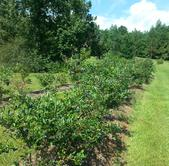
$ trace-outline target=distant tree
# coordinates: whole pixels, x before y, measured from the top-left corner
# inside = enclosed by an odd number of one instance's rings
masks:
[[[160,58],[168,59],[169,57],[169,27],[164,24],[161,23],[161,21],[157,21],[156,25],[150,29],[149,33],[148,34],[148,52],[151,58],[159,59]]]
[[[159,19],[156,24],[155,26],[151,27],[150,31],[144,32],[142,32],[135,30],[129,33],[126,27],[122,26],[118,28],[117,26],[113,26],[109,29],[104,31],[101,31],[101,44],[102,42],[104,52],[111,51],[112,53],[116,53],[128,58],[135,57],[141,57],[158,58],[169,59],[169,27],[164,24],[163,25]]]
[[[146,51],[147,45],[147,34],[136,30],[135,30],[131,32],[130,32],[131,44],[129,47],[131,47],[131,52],[129,53],[133,55],[131,56],[142,57],[147,57],[147,49]]]
[[[19,21],[20,21],[19,17],[18,8],[17,4],[15,0],[1,0],[0,3],[0,44],[4,44],[4,43],[9,41],[15,38],[19,31]]]

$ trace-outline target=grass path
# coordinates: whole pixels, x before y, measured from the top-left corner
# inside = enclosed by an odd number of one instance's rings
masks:
[[[128,140],[127,145],[128,143],[128,150],[126,158],[128,163],[127,166],[169,166],[169,63],[165,63],[157,66],[157,70],[155,76],[155,78],[151,84],[147,86],[145,91],[143,95],[139,97],[134,107],[133,120],[131,126],[132,136]]]

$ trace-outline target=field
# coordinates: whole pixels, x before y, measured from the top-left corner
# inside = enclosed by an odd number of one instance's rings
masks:
[[[125,165],[132,166],[169,166],[169,134],[168,130],[169,124],[168,102],[169,98],[169,80],[168,76],[169,70],[169,24],[166,19],[167,9],[162,9],[167,2],[148,0],[141,0],[137,2],[124,1],[82,0],[58,0],[54,1],[48,0],[43,1],[27,0],[0,0],[0,166],[113,166],[121,166]]]
[[[23,73],[19,74],[13,73],[5,68],[1,68],[1,90],[2,96],[1,100],[3,104],[4,96],[10,96],[9,101],[5,102],[1,109],[0,120],[1,120],[2,130],[8,129],[9,134],[6,136],[13,144],[8,146],[9,151],[3,151],[7,145],[4,141],[2,144],[2,153],[0,157],[4,155],[6,159],[3,163],[24,163],[28,165],[32,164],[36,165],[41,164],[57,164],[61,165],[66,164],[81,165],[96,162],[94,159],[100,153],[111,163],[115,162],[120,163],[119,158],[124,147],[125,143],[121,137],[124,133],[125,136],[129,131],[126,131],[125,124],[127,125],[128,118],[123,111],[117,111],[122,105],[131,103],[133,96],[132,88],[136,87],[140,87],[145,83],[149,83],[153,77],[154,67],[153,62],[148,59],[134,58],[129,60],[108,54],[107,56],[102,59],[93,58],[85,59],[78,63],[72,61],[65,69],[66,72],[56,73],[43,73],[35,74]],[[115,157],[104,156],[102,149],[109,141],[113,149],[112,154]],[[36,96],[30,95],[35,90],[41,90],[41,94]],[[18,137],[23,145],[18,148]],[[11,135],[16,138],[16,145]],[[100,163],[105,164],[105,161],[99,160]],[[17,85],[15,89],[13,85]],[[91,154],[94,156],[90,158]],[[12,157],[7,158],[8,155]],[[98,149],[96,154],[96,149]]]
[[[22,78],[22,74],[10,72],[4,68],[1,69],[1,89],[3,90],[3,86],[10,89],[8,91],[0,91],[3,95],[1,99],[3,103],[3,97],[10,96],[10,100],[6,101],[5,105],[2,105],[0,117],[0,161],[1,165],[24,164],[28,165],[32,164],[36,165],[41,163],[46,164],[62,164],[71,162],[74,165],[80,165],[95,162],[94,157],[89,158],[89,153],[96,155],[93,149],[103,148],[107,146],[107,141],[112,143],[106,151],[112,154],[108,156],[101,151],[97,150],[109,163],[99,160],[100,163],[110,165],[115,163],[118,165],[125,162],[130,166],[140,165],[151,166],[168,165],[169,161],[168,152],[168,140],[169,136],[168,127],[168,121],[169,117],[168,110],[168,89],[169,80],[167,76],[169,72],[168,62],[161,64],[145,59],[135,58],[137,59],[127,60],[123,58],[113,57],[108,56],[101,60],[95,59],[86,59],[78,65],[71,62],[71,66],[60,73],[38,73],[26,74]],[[134,110],[128,115],[118,108],[126,104]],[[23,84],[22,91],[13,88],[16,83]],[[36,96],[29,95],[39,90],[41,94]],[[45,158],[52,158],[53,161],[49,163]],[[10,84],[5,85],[6,82],[8,77]],[[124,157],[122,157],[124,152],[125,147],[127,149]],[[15,92],[15,95],[11,95],[10,91]],[[153,64],[155,64],[155,74],[153,74],[154,69]],[[60,148],[58,152],[54,148]],[[134,96],[132,92],[137,92]],[[115,149],[110,152],[110,148]],[[122,139],[123,136],[128,139]],[[103,143],[102,147],[98,146]],[[65,87],[66,84],[70,86]]]
[[[129,166],[167,166],[169,163],[169,130],[168,132],[169,124],[168,122],[169,118],[169,102],[168,104],[169,96],[169,76],[168,78],[169,70],[169,63],[167,62],[162,65],[157,65],[157,72],[156,70],[155,78],[151,84],[152,85],[145,86],[145,92],[138,96],[137,101],[134,107],[133,118],[132,117],[131,129],[132,135],[127,142],[128,146],[128,150],[127,159]]]

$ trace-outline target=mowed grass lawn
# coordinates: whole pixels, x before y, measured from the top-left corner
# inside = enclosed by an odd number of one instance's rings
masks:
[[[131,136],[127,142],[128,147],[127,148],[128,150],[126,158],[128,166],[169,166],[169,63],[164,63],[164,64],[156,66],[156,71],[155,78],[150,85],[146,86],[145,92],[137,98],[137,101],[134,107],[133,116],[131,124]]]

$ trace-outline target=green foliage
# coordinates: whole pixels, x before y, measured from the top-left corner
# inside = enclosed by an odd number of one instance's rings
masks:
[[[86,48],[83,48],[80,53],[81,54],[77,54],[75,55],[67,61],[67,65],[69,72],[73,79],[77,81],[77,80],[81,79],[79,78],[79,74],[83,71],[83,67],[80,66],[87,61],[89,61],[90,64],[90,60],[94,59],[93,60],[96,58],[89,58],[90,56],[90,50],[84,49]],[[95,61],[96,63],[98,62],[96,61]]]
[[[127,75],[128,73],[124,71],[127,66],[127,64],[125,67],[124,59],[118,58],[119,57],[115,58],[107,57],[97,63],[92,65],[91,63],[84,63],[84,65],[82,65],[81,72],[79,73],[81,80],[80,78],[80,83],[84,84],[90,84],[95,86],[99,88],[105,98],[104,99],[106,103],[107,106],[114,106],[118,105],[126,99],[128,98],[129,94],[128,87],[129,81]]]
[[[18,161],[19,161],[29,153],[32,151],[28,149],[28,148],[24,142],[24,141],[19,139],[14,136],[14,133],[11,133],[8,129],[7,131],[4,127],[0,126],[0,161],[1,165],[12,165]]]
[[[92,55],[100,58],[105,53],[109,52],[127,58],[138,57],[136,56],[145,57],[168,59],[168,52],[169,48],[168,39],[168,26],[164,25],[159,21],[157,22],[156,26],[151,28],[150,32],[142,32],[138,31],[128,32],[127,28],[123,26],[119,27],[113,26],[108,30],[99,30],[98,26],[94,23],[94,18],[89,13],[91,6],[91,2],[84,0],[69,0],[64,2],[60,0],[58,1],[47,1],[43,2],[37,1],[36,3],[32,0],[27,1],[23,0],[18,1],[14,0],[2,0],[0,7],[0,40],[0,57],[1,63],[10,65],[18,71],[23,68],[29,72],[60,72],[60,70],[64,70],[64,63],[54,63],[57,61],[62,62],[74,56],[75,54],[74,67],[76,71],[73,72],[75,73],[79,71],[78,66],[79,62],[78,58],[81,60],[88,58]]]
[[[115,141],[117,134],[122,132],[119,126],[105,121],[104,117],[109,113],[109,109],[116,107],[131,99],[130,87],[134,85],[141,85],[150,81],[154,69],[152,61],[147,59],[130,59],[136,56],[158,58],[162,56],[168,59],[168,38],[163,35],[167,33],[168,27],[160,24],[160,23],[151,29],[149,33],[144,33],[136,31],[129,33],[126,27],[122,26],[121,27],[113,26],[108,30],[103,31],[99,30],[89,12],[91,5],[90,1],[82,0],[67,0],[47,1],[21,0],[17,1],[13,0],[1,0],[0,5],[0,59],[1,63],[14,67],[15,72],[21,73],[21,79],[16,84],[18,95],[12,98],[8,106],[2,109],[0,113],[0,119],[1,123],[9,128],[25,141],[30,148],[34,148],[38,151],[41,165],[86,165],[86,160],[93,151],[94,148],[98,146],[106,140],[108,134],[112,134]],[[25,92],[28,76],[30,72],[38,72],[41,71],[46,72],[36,75],[41,84],[50,93],[36,99],[33,99],[26,96]],[[7,68],[3,67],[0,71],[0,102],[4,96],[9,93],[11,75]],[[58,93],[51,91],[60,85],[68,82],[73,79],[75,85],[73,89],[63,93],[61,98]],[[0,144],[3,153],[5,148],[8,151],[7,145]],[[121,56],[111,56],[112,52]],[[91,54],[100,58],[90,58]],[[56,61],[61,61],[66,63],[56,63]],[[160,36],[164,37],[164,42],[162,41]],[[103,53],[107,53],[102,57]]]
[[[0,155],[3,153],[9,153],[9,151],[12,151],[10,150],[15,151],[17,150],[13,145],[9,145],[0,143]]]
[[[147,82],[152,74],[153,63],[148,60],[137,59],[131,61],[124,58],[114,57],[108,54],[106,57],[100,60],[93,58],[83,60],[79,65],[80,72],[76,73],[77,78],[78,76],[78,82],[74,88],[68,91],[63,93],[61,98],[57,93],[50,93],[40,98],[34,99],[21,95],[12,100],[9,105],[1,110],[0,119],[2,124],[9,127],[11,130],[15,131],[17,135],[24,139],[28,146],[39,151],[41,162],[40,164],[47,164],[62,165],[66,164],[71,165],[80,165],[84,164],[93,151],[93,149],[102,143],[106,139],[108,134],[113,134],[113,139],[116,140],[117,133],[121,133],[122,131],[118,126],[112,123],[109,123],[104,120],[104,116],[109,114],[109,108],[116,107],[131,98],[131,94],[129,90],[130,86],[142,82]],[[50,86],[56,78],[51,74],[41,74],[40,78],[44,86]]]
[[[30,147],[34,145],[43,152],[46,148],[48,149],[52,144],[57,150],[50,154],[55,156],[55,165],[58,161],[63,164],[66,163],[71,163],[74,165],[80,165],[88,153],[88,151],[92,150],[95,146],[100,144],[108,133],[108,132],[112,127],[107,124],[103,121],[103,116],[106,110],[101,104],[101,96],[96,89],[92,90],[90,86],[88,89],[82,87],[73,90],[69,94],[65,93],[64,99],[58,99],[56,95],[52,95],[46,96],[40,99],[34,100],[22,96],[14,101],[10,106],[11,107],[5,109],[2,115],[3,122],[11,127],[17,131],[18,135],[22,136],[28,145]],[[45,164],[49,162],[47,155],[44,159]],[[15,112],[11,110],[15,108]]]
[[[4,95],[8,95],[6,94],[10,93],[10,85],[9,87],[11,80],[12,76],[12,72],[9,68],[2,66],[0,68],[0,103],[2,100]]]
[[[163,64],[164,62],[164,60],[162,59],[158,59],[157,62],[157,64]]]
[[[112,53],[117,53],[121,56],[128,58],[135,57],[141,57],[145,58],[162,59],[168,60],[169,58],[168,49],[169,51],[169,26],[166,25],[161,23],[161,21],[157,21],[156,25],[151,28],[148,32],[142,32],[135,30],[131,32],[127,32],[127,28],[123,27],[112,26],[109,30],[101,31],[101,38],[100,40],[103,47],[103,50],[105,53],[109,51]]]
[[[76,72],[76,78],[75,80],[78,80],[78,83],[84,84],[90,84],[95,86],[99,88],[102,92],[103,96],[106,96],[105,100],[107,101],[107,106],[116,106],[122,103],[126,100],[130,99],[130,96],[129,87],[135,85],[141,85],[145,83],[149,82],[150,78],[152,78],[152,74],[154,70],[152,61],[148,59],[139,59],[127,60],[123,58],[115,57],[114,58],[111,54],[107,54],[106,57],[99,61],[94,60],[90,59],[82,62],[82,63],[78,68],[78,72]],[[73,74],[73,79],[74,79],[74,75]]]
[[[61,73],[52,74],[54,73],[41,73],[36,75],[36,76],[40,82],[43,87],[49,90],[54,90],[56,91],[58,87],[68,83],[70,83],[70,78],[69,74],[68,74],[64,72],[59,72]]]
[[[12,73],[11,69],[8,68],[4,66],[1,66],[0,68],[0,72],[1,78],[0,76],[0,81],[6,83],[4,84],[9,85],[12,74]]]
[[[36,49],[38,51],[38,55],[42,55],[44,59],[49,59],[53,61],[59,60],[63,60],[65,56],[70,57],[75,54],[80,52],[81,48],[85,47],[90,48],[93,43],[97,43],[97,40],[94,39],[97,33],[96,31],[97,27],[93,21],[93,17],[89,14],[89,10],[91,7],[91,3],[85,0],[81,1],[82,0],[54,1],[46,1],[42,2],[38,1],[34,2],[34,0],[29,0],[27,1],[21,0],[19,4],[21,9],[23,13],[22,14],[28,18],[28,30],[25,36],[27,40],[27,44],[32,48]]]
[[[1,64],[8,66],[10,66],[15,72],[19,72],[22,70],[26,71],[27,72],[36,72],[43,71],[47,70],[46,63],[47,65],[48,61],[44,59],[37,55],[37,51],[32,49],[27,48],[27,47],[25,44],[25,40],[22,38],[14,38],[16,39],[12,40],[9,42],[2,45],[0,45],[0,60]]]
[[[133,56],[131,47],[132,43],[133,45],[132,40],[126,27],[122,26],[118,28],[117,26],[112,26],[109,30],[101,31],[101,45],[103,45],[104,51],[105,49],[104,53],[110,52],[111,53],[120,54],[125,57],[128,58],[132,58]]]
[[[25,82],[26,82],[26,79],[29,75],[30,74],[26,71],[22,69],[20,72],[22,81]]]
[[[37,77],[40,81],[41,85],[46,88],[48,88],[52,85],[55,80],[55,78],[54,74],[48,73],[41,73],[43,74],[38,74]]]
[[[153,73],[155,69],[154,68],[153,61],[149,59],[139,59],[137,58],[132,61],[130,62],[133,63],[132,73],[132,77],[134,84],[138,85],[142,85],[144,83],[149,83],[149,82],[153,76]]]
[[[21,20],[18,14],[16,1],[14,0],[1,0],[0,3],[0,45],[5,43],[9,41],[15,37],[18,33],[19,29],[18,23],[16,23],[21,21]]]
[[[29,72],[50,71],[60,68],[53,63],[57,61],[62,61],[66,58],[70,58],[71,56],[76,54],[80,54],[82,49],[86,48],[91,51],[92,55],[96,56],[100,56],[99,34],[99,30],[97,26],[94,22],[94,18],[89,14],[89,10],[91,7],[91,3],[85,0],[61,1],[47,1],[43,2],[31,0],[26,1],[24,0],[16,1],[18,0],[2,0],[0,3],[0,57],[1,63],[6,63],[11,66],[15,66],[18,71],[22,68],[29,70]]]
[[[59,72],[61,73],[58,73],[54,76],[56,77],[55,82],[56,85],[63,85],[69,83],[71,83],[71,79],[68,73],[64,72]]]
[[[62,62],[53,62],[47,61],[45,64],[45,70],[44,71],[52,73],[66,72],[67,70],[66,63]]]

